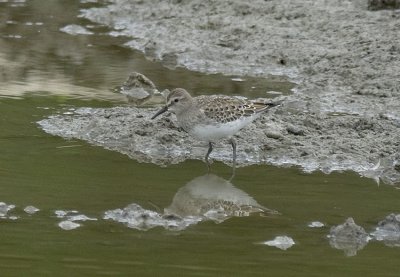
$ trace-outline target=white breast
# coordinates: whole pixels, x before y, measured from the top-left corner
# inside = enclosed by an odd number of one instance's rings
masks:
[[[188,132],[193,136],[200,140],[207,141],[216,141],[221,139],[230,137],[235,134],[241,129],[249,124],[259,116],[257,115],[247,117],[243,117],[237,120],[230,122],[225,123],[208,125],[202,124],[197,124]]]

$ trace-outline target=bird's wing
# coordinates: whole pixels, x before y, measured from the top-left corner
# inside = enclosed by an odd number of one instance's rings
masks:
[[[267,109],[269,105],[262,103],[255,103],[237,98],[233,97],[223,96],[200,96],[195,98],[201,110],[207,118],[217,122],[224,123],[231,122],[236,120],[242,117],[248,117],[261,112]]]

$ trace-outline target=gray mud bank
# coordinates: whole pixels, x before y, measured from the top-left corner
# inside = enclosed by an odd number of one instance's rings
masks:
[[[156,60],[171,68],[182,67],[199,72],[266,78],[272,75],[280,75],[297,83],[294,93],[286,98],[283,104],[243,130],[238,136],[238,165],[260,164],[289,165],[299,165],[306,171],[321,170],[328,173],[335,170],[352,170],[364,176],[392,184],[400,182],[400,10],[383,10],[373,11],[366,1],[321,1],[237,1],[137,1],[115,0],[102,7],[81,10],[81,16],[114,29],[111,35],[123,35],[133,38],[126,46],[142,51],[146,57]],[[126,154],[139,161],[164,165],[181,162],[187,159],[203,159],[206,149],[205,143],[195,141],[175,127],[173,116],[149,120],[156,109],[145,109],[122,107],[116,107],[111,109],[77,109],[73,115],[55,115],[39,123],[46,132],[64,137],[77,138]],[[211,156],[215,159],[229,164],[231,159],[231,148],[222,142]]]
[[[298,165],[308,172],[319,169],[327,173],[337,170],[353,170],[364,176],[376,179],[382,178],[385,183],[396,183],[400,178],[398,163],[400,156],[394,149],[394,142],[397,138],[399,130],[398,126],[389,120],[378,118],[365,119],[354,115],[333,116],[304,113],[293,114],[288,104],[272,110],[244,129],[236,136],[238,147],[238,166],[255,164]],[[141,162],[151,162],[162,166],[182,162],[188,159],[204,159],[208,143],[196,141],[177,127],[174,115],[165,116],[156,120],[149,119],[158,110],[132,107],[117,107],[108,109],[80,108],[75,111],[73,115],[55,115],[38,123],[48,133],[68,138],[78,138],[111,150],[115,150]],[[232,159],[232,149],[227,142],[221,141],[210,156],[216,160],[229,164]]]

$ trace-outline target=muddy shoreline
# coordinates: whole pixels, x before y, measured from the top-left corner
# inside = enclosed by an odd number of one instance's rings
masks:
[[[238,136],[239,153],[238,160],[239,165],[258,164],[299,165],[306,171],[321,170],[327,173],[336,170],[352,170],[364,176],[392,184],[400,182],[400,82],[400,12],[396,10],[369,11],[367,1],[255,1],[244,3],[240,1],[169,2],[115,0],[103,7],[81,10],[81,16],[92,21],[111,27],[113,36],[124,35],[133,39],[125,45],[143,52],[146,57],[159,61],[169,68],[182,67],[205,73],[222,73],[227,75],[260,77],[281,76],[298,84],[293,94],[287,97],[283,105],[267,114],[261,119],[242,131]],[[173,115],[154,121],[148,120],[155,109],[142,109],[123,107],[116,107],[112,109],[79,109],[72,116],[57,115],[39,122],[43,129],[51,134],[82,139],[125,154],[141,162],[151,162],[162,165],[181,162],[187,159],[200,159],[204,158],[205,143],[196,142],[175,127]],[[220,143],[212,158],[229,164],[231,152],[228,145]]]

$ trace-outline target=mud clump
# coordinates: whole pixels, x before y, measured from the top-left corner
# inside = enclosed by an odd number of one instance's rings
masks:
[[[379,222],[377,227],[375,231],[371,233],[371,235],[376,238],[375,239],[379,241],[383,241],[387,246],[394,247],[400,247],[400,214],[395,214],[393,213],[388,215],[385,219]]]

